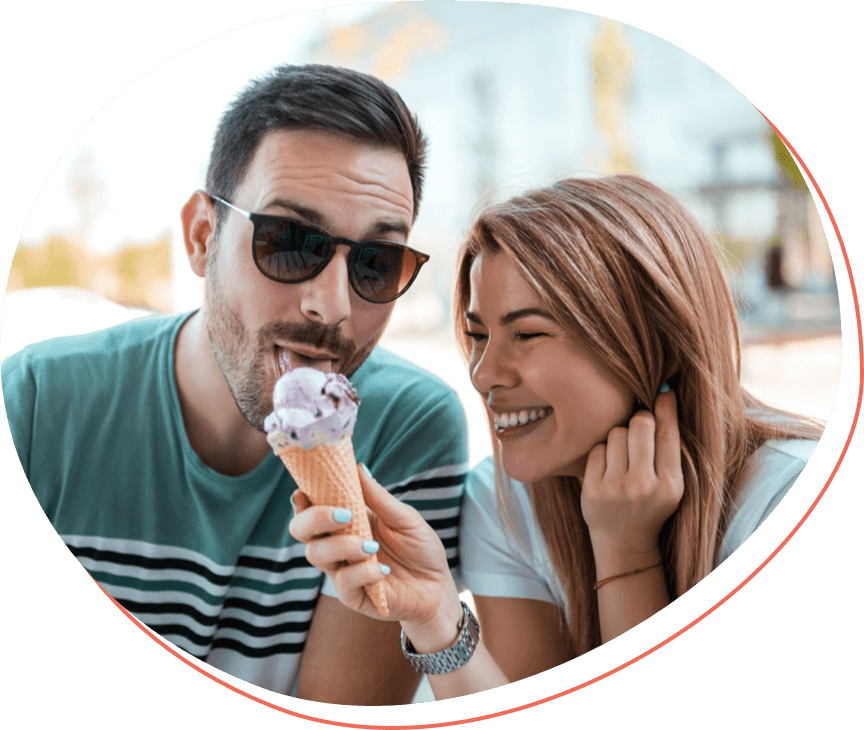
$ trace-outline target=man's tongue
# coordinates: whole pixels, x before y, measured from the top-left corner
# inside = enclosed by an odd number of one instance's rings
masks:
[[[317,359],[308,357],[294,351],[279,348],[277,358],[278,367],[280,375],[300,367],[308,367],[316,369],[323,372],[332,372],[334,363],[332,359]]]

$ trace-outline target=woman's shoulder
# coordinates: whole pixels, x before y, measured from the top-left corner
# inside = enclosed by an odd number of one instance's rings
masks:
[[[541,531],[534,519],[527,485],[502,475],[506,492],[499,496],[494,460],[490,457],[477,464],[470,472],[466,483],[460,526],[461,573],[465,586],[474,594],[492,597],[527,598],[563,605],[562,592],[558,585]]]
[[[487,457],[470,470],[466,481],[465,494],[466,505],[470,504],[486,511],[496,512],[497,508],[497,497],[498,487],[496,483],[496,474],[494,461],[492,457]],[[525,485],[505,476],[514,507],[520,512],[529,503],[527,489]]]
[[[763,501],[770,499],[781,490],[785,493],[805,467],[819,441],[810,439],[767,440],[751,457],[750,476],[739,492],[736,502],[742,507],[747,503],[752,502],[757,495],[761,495]]]
[[[818,443],[816,439],[779,439],[767,441],[755,454],[761,453],[766,457],[774,456],[785,461],[794,460],[800,460],[806,463],[812,455]]]
[[[470,487],[476,491],[494,491],[495,473],[493,460],[491,456],[485,458],[470,470],[466,483],[466,488]]]
[[[739,490],[732,506],[732,518],[722,544],[718,564],[742,544],[767,518],[783,498],[803,471],[819,441],[812,439],[791,439],[787,440],[769,440],[753,453],[750,459],[749,476]]]
[[[754,492],[775,492],[792,482],[802,472],[819,441],[811,439],[778,439],[768,441],[753,453],[750,462],[750,476],[739,492],[739,501],[748,499]]]

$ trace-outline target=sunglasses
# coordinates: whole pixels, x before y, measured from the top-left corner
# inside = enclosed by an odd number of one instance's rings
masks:
[[[359,297],[374,304],[392,302],[406,292],[429,257],[402,244],[384,240],[357,241],[332,235],[320,227],[291,218],[248,212],[217,196],[210,195],[211,199],[219,202],[247,217],[253,223],[252,252],[255,263],[260,272],[269,279],[283,283],[298,283],[312,279],[324,270],[334,256],[338,245],[350,246],[350,252],[347,260],[350,284]]]

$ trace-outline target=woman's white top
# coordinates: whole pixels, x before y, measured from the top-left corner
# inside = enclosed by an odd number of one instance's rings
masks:
[[[479,596],[529,598],[565,606],[566,601],[562,587],[553,570],[550,556],[541,531],[534,520],[526,484],[510,480],[518,539],[502,525],[496,504],[494,466],[490,456],[473,469],[468,478],[462,511],[460,533],[461,572],[465,587]],[[718,559],[719,565],[758,528],[785,495],[804,468],[818,442],[814,440],[778,440],[766,442],[752,457],[754,470],[740,491],[732,507],[733,518],[723,540]]]

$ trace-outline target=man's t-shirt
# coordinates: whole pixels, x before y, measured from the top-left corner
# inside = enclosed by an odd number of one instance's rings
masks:
[[[305,546],[289,536],[290,496],[297,486],[277,456],[271,453],[251,472],[234,478],[213,471],[197,456],[186,436],[174,374],[174,342],[187,315],[145,318],[93,334],[56,339],[36,344],[10,357],[2,366],[3,394],[13,440],[25,472],[43,509],[65,543],[105,590],[151,629],[196,657],[249,682],[283,693],[291,690],[324,575],[304,559]],[[391,493],[418,509],[442,538],[451,568],[458,567],[459,508],[467,470],[466,425],[458,397],[444,383],[415,366],[377,347],[351,379],[361,398],[353,441],[356,456]],[[336,595],[329,583],[324,592]]]

